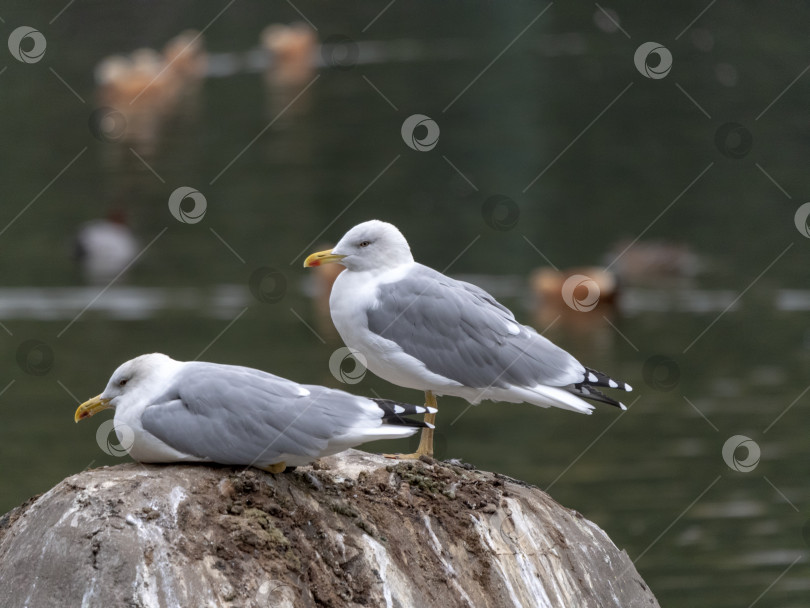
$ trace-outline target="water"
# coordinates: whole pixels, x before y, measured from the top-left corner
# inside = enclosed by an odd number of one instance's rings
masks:
[[[63,2],[3,8],[4,33],[28,24],[44,33],[49,48],[40,63],[24,64],[7,55],[0,66],[3,204],[0,208],[0,343],[5,363],[1,372],[0,512],[86,467],[120,462],[100,451],[94,438],[100,419],[73,425],[75,403],[99,393],[116,364],[146,351],[255,366],[301,381],[340,386],[328,369],[329,356],[341,345],[311,298],[313,277],[300,267],[303,255],[335,240],[349,227],[372,216],[392,221],[405,232],[419,261],[478,282],[582,361],[634,384],[625,415],[605,406],[590,417],[520,405],[468,405],[453,398],[440,399],[438,456],[456,457],[536,484],[603,527],[631,557],[664,606],[806,606],[810,584],[806,421],[810,406],[807,242],[793,224],[804,181],[806,75],[788,87],[807,65],[809,8],[801,3],[773,3],[767,11],[717,3],[681,34],[706,5],[660,7],[614,6],[627,33],[611,32],[595,6],[552,6],[488,70],[482,71],[538,14],[544,5],[474,6],[394,5],[365,30],[385,4],[349,10],[312,3],[296,3],[332,44],[340,34],[357,40],[357,66],[341,70],[322,58],[317,81],[276,119],[296,93],[265,88],[257,42],[263,25],[300,18],[289,6],[231,6],[206,32],[206,46],[216,55],[198,93],[150,139],[105,144],[87,126],[95,107],[92,68],[105,55],[158,45],[186,27],[204,28],[223,7],[215,3],[71,5],[52,23]],[[598,264],[618,240],[642,237],[686,243],[700,258],[702,271],[694,280],[625,286],[618,308],[582,313],[535,306],[527,277],[536,267]],[[111,205],[126,208],[140,244],[150,246],[125,276],[108,288],[84,284],[71,261],[72,236],[81,223],[104,215]],[[673,70],[663,79],[646,79],[633,67],[633,52],[646,40],[658,40],[674,54]],[[399,130],[406,117],[418,113],[432,117],[442,130],[437,148],[424,154],[405,147]],[[170,215],[166,201],[180,185],[199,189],[209,204],[202,222],[182,225]],[[752,439],[761,457],[751,472],[737,472],[723,461],[723,445],[736,434]],[[350,390],[415,402],[421,396],[368,375]],[[520,210],[516,225],[513,216],[482,213],[491,195],[509,196]],[[371,450],[406,450],[407,444],[376,444]],[[275,281],[256,282],[271,267]]]

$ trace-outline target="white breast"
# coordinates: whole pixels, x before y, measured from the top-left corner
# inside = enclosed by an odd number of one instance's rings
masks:
[[[208,458],[201,458],[180,452],[159,439],[144,429],[141,422],[143,407],[135,407],[116,412],[114,419],[114,429],[122,450],[126,450],[127,454],[136,461],[147,463],[162,463],[184,461],[208,461]],[[109,436],[108,441],[113,440]]]
[[[365,355],[367,368],[378,376],[396,385],[425,391],[432,390],[440,394],[454,394],[451,388],[462,386],[456,382],[428,371],[422,362],[405,353],[397,344],[369,331],[366,311],[376,305],[376,295],[379,288],[385,289],[384,284],[400,279],[410,268],[407,264],[382,273],[370,271],[356,272],[347,270],[340,274],[334,284],[330,299],[330,310],[334,324],[345,344]]]

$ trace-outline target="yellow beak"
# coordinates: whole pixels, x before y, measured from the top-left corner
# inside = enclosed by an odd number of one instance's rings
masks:
[[[304,267],[314,267],[326,264],[339,262],[346,256],[332,253],[332,250],[324,250],[326,251],[317,252],[310,255],[304,260]]]
[[[74,415],[74,422],[78,422],[83,419],[90,417],[101,411],[112,407],[109,402],[109,400],[99,395],[81,404],[77,409]]]

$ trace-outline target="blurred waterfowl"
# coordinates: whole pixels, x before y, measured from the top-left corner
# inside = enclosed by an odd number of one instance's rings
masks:
[[[267,76],[274,86],[293,87],[302,86],[308,83],[313,77],[315,66],[314,62],[318,41],[316,33],[308,24],[298,22],[290,25],[276,24],[271,24],[264,29],[260,36],[261,46],[271,54]]]
[[[306,96],[291,103],[314,78],[315,70],[315,60],[318,41],[315,31],[305,23],[295,23],[290,25],[274,24],[267,26],[260,35],[260,45],[268,56],[264,75],[264,79],[268,118],[277,121],[282,110],[285,118],[275,126],[283,126],[289,119],[306,111],[308,107]]]
[[[605,350],[597,347],[597,343],[603,343],[605,336],[603,332],[607,326],[605,319],[611,320],[616,316],[619,297],[619,283],[615,274],[600,267],[581,267],[562,270],[550,267],[542,267],[533,271],[529,277],[529,286],[532,293],[532,320],[538,328],[564,328],[567,336],[584,337],[580,346],[594,351]],[[608,332],[607,337],[612,338],[613,334]]]
[[[334,283],[337,278],[345,269],[342,265],[336,264],[324,264],[314,268],[311,277],[311,287],[310,294],[312,298],[315,315],[319,329],[324,333],[334,337],[336,336],[336,330],[330,315],[329,301]],[[318,248],[328,249],[329,245],[323,245]]]
[[[128,110],[125,106],[137,106],[166,110],[170,109],[181,95],[191,86],[198,84],[205,74],[206,58],[202,37],[194,31],[186,31],[167,42],[162,53],[150,48],[137,49],[128,55],[113,55],[100,61],[95,70],[95,77],[97,85],[97,98],[101,104],[114,107],[120,111]]]
[[[603,268],[587,266],[589,267],[578,267],[562,270],[550,267],[542,267],[532,272],[529,280],[531,289],[538,302],[545,306],[564,307],[580,312],[587,312],[601,305],[612,304],[616,300],[619,289],[619,283],[615,274]]]
[[[135,50],[129,55],[116,54],[105,58],[97,64],[94,74],[97,86],[97,99],[101,104],[116,107],[125,103],[129,104],[138,94],[146,94],[147,87],[158,75],[163,65],[162,57],[156,50],[144,48]],[[155,95],[159,89],[155,88],[146,100]]]
[[[126,213],[120,209],[112,209],[106,218],[89,221],[80,227],[75,237],[74,257],[80,269],[83,279],[90,283],[107,283],[121,274],[135,258],[139,249],[139,243],[133,232],[127,223]]]
[[[207,57],[202,36],[197,30],[185,30],[167,42],[163,48],[163,58],[166,69],[181,80],[188,84],[198,81],[205,76],[207,64]]]
[[[633,283],[643,283],[692,278],[700,272],[701,260],[688,244],[661,240],[640,241],[634,242],[627,239],[616,243],[604,257],[606,263],[611,265],[622,282]]]
[[[122,115],[121,133],[116,138],[136,145],[140,152],[152,152],[169,117],[191,113],[187,103],[195,98],[205,73],[206,59],[202,38],[196,31],[188,30],[171,39],[165,46],[162,53],[150,48],[140,48],[127,55],[113,55],[100,61],[95,70],[95,78],[97,86],[96,99],[100,107],[111,108]],[[103,125],[97,125],[100,135],[105,136]]]

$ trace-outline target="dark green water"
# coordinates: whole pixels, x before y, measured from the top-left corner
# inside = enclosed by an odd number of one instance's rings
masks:
[[[476,274],[526,321],[543,329],[557,314],[534,317],[527,277],[547,257],[560,268],[595,263],[620,238],[668,239],[686,243],[703,259],[703,273],[688,288],[626,289],[625,305],[609,324],[599,311],[564,315],[545,334],[589,364],[635,385],[627,414],[601,407],[591,418],[524,405],[490,404],[468,409],[460,399],[441,399],[437,445],[441,457],[454,457],[537,484],[599,524],[631,557],[664,606],[805,607],[810,593],[810,517],[808,272],[809,241],[794,226],[795,211],[807,200],[808,117],[810,4],[798,2],[712,5],[690,26],[709,3],[615,4],[623,31],[607,32],[597,6],[555,4],[534,22],[545,3],[395,3],[369,26],[387,2],[358,8],[320,3],[295,4],[318,27],[321,40],[342,34],[360,43],[361,62],[347,69],[323,67],[316,82],[247,148],[289,101],[269,97],[260,74],[242,65],[231,75],[205,79],[195,105],[161,129],[155,149],[135,157],[127,143],[104,143],[87,126],[95,107],[92,69],[104,55],[160,44],[186,27],[205,28],[226,3],[76,2],[56,18],[65,2],[0,7],[4,38],[22,24],[41,30],[48,43],[43,60],[27,65],[0,51],[0,181],[3,191],[0,209],[0,391],[0,513],[82,469],[120,461],[101,452],[94,438],[99,418],[76,426],[71,419],[76,402],[99,393],[116,365],[145,351],[255,366],[301,381],[339,386],[326,365],[339,343],[318,321],[300,256],[372,216],[401,227],[419,260],[451,274]],[[70,258],[71,239],[80,223],[103,216],[111,205],[126,207],[141,245],[154,242],[127,274],[73,322],[104,285],[77,292],[55,290],[82,285]],[[221,59],[253,50],[265,24],[300,19],[288,3],[234,4],[206,30],[206,46]],[[434,119],[442,130],[436,149],[420,153],[405,146],[399,130],[406,117],[419,113]],[[203,192],[209,205],[201,223],[182,225],[168,213],[168,196],[181,185]],[[674,66],[663,79],[644,78],[633,64],[633,54],[646,41],[657,41],[671,52]],[[722,447],[735,434],[753,439],[762,455],[751,472],[734,471],[723,460]],[[495,193],[515,200],[520,218],[509,230],[494,230],[481,207]],[[260,302],[250,291],[250,277],[264,266],[282,274],[277,302]],[[412,402],[422,397],[368,376],[350,389]],[[46,344],[37,353],[24,350],[31,339]],[[371,54],[363,41],[388,41]],[[370,448],[403,451],[407,445],[387,444]]]

